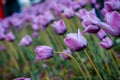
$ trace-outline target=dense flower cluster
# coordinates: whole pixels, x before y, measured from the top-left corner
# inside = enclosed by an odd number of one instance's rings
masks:
[[[104,9],[103,7],[100,11],[100,4],[96,1],[98,0],[46,0],[42,3],[40,3],[25,9],[20,13],[14,13],[13,15],[2,20],[0,20],[0,39],[1,43],[4,39],[5,40],[9,42],[12,42],[17,39],[20,39],[14,34],[15,30],[19,35],[19,32],[25,28],[29,29],[32,29],[32,36],[30,36],[31,34],[21,33],[24,34],[25,34],[19,42],[19,46],[31,46],[33,42],[34,46],[35,45],[37,44],[34,44],[34,39],[32,39],[32,37],[37,39],[39,35],[39,31],[43,31],[50,35],[51,36],[46,36],[52,38],[52,33],[47,32],[47,27],[49,27],[50,26],[57,35],[66,35],[66,37],[64,37],[64,42],[65,46],[67,49],[62,52],[59,52],[61,57],[62,57],[66,60],[71,59],[71,56],[73,56],[72,51],[76,51],[76,52],[80,51],[84,49],[88,46],[89,48],[89,40],[84,36],[88,34],[91,35],[96,34],[100,42],[97,43],[103,48],[107,50],[111,49],[113,47],[114,43],[110,37],[108,36],[112,35],[114,37],[119,37],[120,35],[120,1],[118,0],[104,0]],[[53,47],[52,49],[53,46],[44,45],[40,45],[37,43],[40,46],[36,46],[35,49],[36,56],[34,61],[43,60],[43,61],[50,58],[54,56],[55,51]],[[81,25],[84,30],[82,31],[79,26],[77,26],[78,30],[78,32],[74,32],[68,33],[68,25],[70,25],[70,27],[76,27],[76,25],[72,26],[68,23],[65,22],[64,18],[66,19],[70,19],[74,17],[77,17],[79,21],[80,20],[79,24],[81,21]],[[0,45],[0,50],[2,51],[6,51],[6,47],[4,45]],[[24,78],[17,78],[13,80],[30,80],[30,78],[26,78],[22,77]],[[89,4],[91,5],[93,9],[89,10],[85,7],[88,3]],[[98,16],[100,15],[102,18],[101,20]],[[97,11],[98,9],[100,13],[98,14]],[[55,44],[58,46],[61,46],[57,44]],[[89,58],[87,54],[88,60]],[[54,38],[57,39],[57,38],[58,37]],[[60,47],[59,47],[60,49],[62,48]],[[94,9],[93,7],[94,5]]]

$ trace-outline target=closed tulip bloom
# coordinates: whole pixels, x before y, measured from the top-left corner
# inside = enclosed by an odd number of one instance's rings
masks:
[[[52,48],[48,46],[37,46],[35,49],[36,55],[37,53],[35,60],[42,60],[51,58],[53,55],[53,48]]]
[[[100,22],[100,26],[107,32],[114,36],[120,36],[120,14],[118,12],[114,11],[114,12],[107,13],[105,16],[105,19],[106,23],[102,22]]]
[[[15,39],[15,35],[11,32],[10,32],[5,35],[5,39],[10,42],[14,41]]]
[[[28,46],[32,44],[32,39],[29,35],[25,35],[27,36],[24,36],[21,40],[19,44],[21,46]]]
[[[56,33],[60,35],[64,34],[66,31],[66,26],[63,20],[62,19],[58,21],[55,21],[52,25],[53,28]]]
[[[113,43],[109,37],[107,37],[101,40],[103,41],[98,44],[105,49],[110,49],[113,45]]]
[[[69,48],[65,50],[59,55],[62,57],[66,60],[70,59],[70,57],[72,54],[71,50]],[[70,55],[70,56],[69,57],[69,55]]]
[[[13,80],[31,80],[31,78],[27,78],[23,77],[21,78],[17,78]]]
[[[104,30],[100,29],[98,33],[97,34],[98,38],[101,40],[106,37],[107,37],[107,35]]]
[[[87,46],[87,41],[83,35],[82,34],[80,30],[81,29],[78,29],[78,33],[73,33],[67,34],[66,38],[64,40],[65,44],[71,49],[75,51],[79,51],[83,49]]]
[[[84,21],[83,20],[82,25],[85,29],[84,32],[94,34],[92,33],[97,33],[100,29],[100,27],[99,26],[94,24],[90,24],[89,22]]]

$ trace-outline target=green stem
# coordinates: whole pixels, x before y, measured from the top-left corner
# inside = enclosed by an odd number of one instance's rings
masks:
[[[89,60],[90,62],[97,74],[100,79],[101,80],[103,80],[99,72],[90,58],[86,50],[84,50],[85,54]]]
[[[86,80],[86,78],[81,68],[76,59],[72,56],[68,54],[64,54],[67,56],[71,57],[71,58],[74,62],[75,63],[76,63],[81,73],[84,78],[84,80]],[[55,52],[53,53],[59,54],[63,53],[61,52]]]
[[[91,80],[91,77],[89,72],[83,62],[81,56],[77,53],[79,52],[75,52],[75,53],[78,57],[81,62],[81,63],[83,66],[83,67],[85,70],[89,78],[89,80]]]

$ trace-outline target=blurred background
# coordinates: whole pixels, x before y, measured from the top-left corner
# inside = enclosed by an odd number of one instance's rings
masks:
[[[14,13],[16,13],[14,12],[20,13],[21,10],[28,7],[39,3],[45,0],[0,0],[0,18],[2,18],[2,19],[6,17],[10,16]]]

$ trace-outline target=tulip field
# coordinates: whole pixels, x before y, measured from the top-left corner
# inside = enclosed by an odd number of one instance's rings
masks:
[[[24,9],[19,13],[15,13],[11,16],[4,19],[0,19],[0,80],[119,80],[120,78],[120,0],[45,0],[45,1]]]

